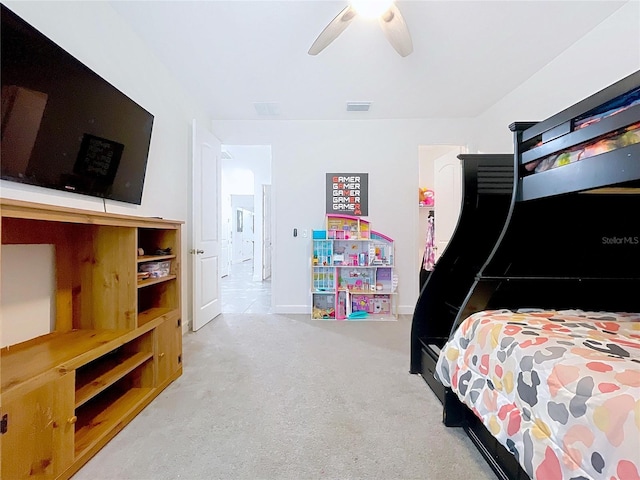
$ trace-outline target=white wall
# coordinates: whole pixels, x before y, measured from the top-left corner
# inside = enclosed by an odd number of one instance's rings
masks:
[[[273,209],[275,246],[272,287],[274,310],[278,313],[308,313],[310,309],[309,261],[310,257],[310,238],[292,237],[294,227],[299,231],[323,228],[325,211],[325,172],[369,172],[369,218],[374,229],[390,236],[396,241],[396,261],[399,278],[399,299],[400,313],[412,313],[418,293],[419,265],[416,261],[418,222],[418,152],[420,144],[465,144],[469,134],[467,120],[378,120],[368,121],[354,120],[350,121],[213,121],[213,129],[224,144],[272,144],[272,160]]]
[[[206,125],[210,121],[190,97],[179,87],[165,69],[122,20],[108,2],[73,2],[49,1],[39,2],[5,1],[5,5],[146,109],[155,116],[142,204],[138,206],[107,200],[107,212],[144,216],[155,216],[188,221],[190,200],[188,195],[191,169],[191,122],[194,117]],[[102,200],[93,198],[2,181],[0,185],[0,197],[102,211]],[[189,318],[189,293],[191,286],[191,276],[187,267],[187,232],[190,225],[185,225],[183,232],[183,318]]]
[[[640,68],[640,2],[632,0],[526,82],[476,119],[425,120],[319,121],[213,121],[214,130],[224,144],[272,144],[275,251],[272,288],[274,310],[279,313],[308,313],[310,306],[308,262],[310,240],[292,236],[293,228],[304,229],[321,228],[324,216],[324,173],[337,171],[369,172],[369,219],[375,229],[396,239],[396,260],[399,277],[399,304],[401,313],[412,313],[418,293],[418,265],[415,261],[419,235],[416,193],[418,186],[418,145],[446,144],[467,145],[469,153],[486,152],[508,153],[513,151],[512,135],[507,126],[515,121],[541,120],[601,89]]]

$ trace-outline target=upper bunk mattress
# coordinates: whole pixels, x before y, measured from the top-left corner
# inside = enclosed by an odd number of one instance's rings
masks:
[[[479,417],[487,428],[516,458],[531,478],[545,480],[601,478],[623,480],[640,479],[640,314],[597,312],[585,312],[580,310],[515,312],[501,310],[479,312],[467,318],[443,348],[436,366],[436,377],[447,386]]]

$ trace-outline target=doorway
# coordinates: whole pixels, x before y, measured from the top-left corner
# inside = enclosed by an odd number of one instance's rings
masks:
[[[461,163],[457,156],[466,152],[466,147],[455,145],[420,145],[419,150],[419,187],[426,190],[429,198],[422,202],[419,207],[418,260],[420,267],[420,285],[422,285],[428,276],[428,268],[432,268],[433,262],[428,262],[427,270],[423,269],[425,265],[424,259],[425,251],[429,247],[433,253],[432,259],[435,263],[444,250],[454,232],[460,212],[462,201],[462,176]]]
[[[271,195],[264,195],[271,190],[271,147],[259,145],[248,146],[222,145],[221,189],[222,201],[221,296],[223,313],[251,313],[266,314],[272,312],[271,280]]]

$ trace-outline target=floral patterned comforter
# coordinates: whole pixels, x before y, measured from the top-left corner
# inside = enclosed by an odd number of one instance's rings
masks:
[[[442,350],[436,368],[436,376],[445,386],[449,386],[482,421],[489,431],[513,454],[530,477],[541,480],[581,479],[640,480],[640,313],[583,312],[579,310],[514,312],[503,310],[478,312],[466,319]]]

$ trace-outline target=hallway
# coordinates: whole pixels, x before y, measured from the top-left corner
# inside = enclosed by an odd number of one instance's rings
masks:
[[[230,274],[221,279],[222,313],[246,313],[267,314],[272,313],[271,300],[271,278],[261,282],[253,280],[253,261],[244,261],[246,262],[232,264],[230,270]]]

